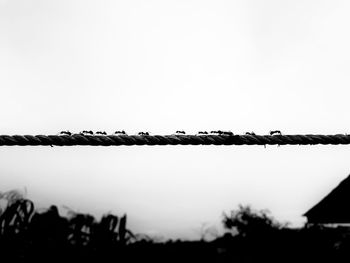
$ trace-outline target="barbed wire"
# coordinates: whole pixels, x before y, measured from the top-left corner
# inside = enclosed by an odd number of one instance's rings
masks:
[[[243,135],[225,134],[205,134],[189,135],[183,134],[161,135],[148,135],[148,133],[142,133],[144,134],[132,135],[123,134],[105,135],[75,134],[45,135],[0,135],[0,146],[127,146],[140,145],[138,146],[148,145],[152,146],[159,145],[320,145],[343,145],[350,144],[350,135],[345,134],[325,135],[316,135],[312,134],[300,135],[263,135],[247,134]]]

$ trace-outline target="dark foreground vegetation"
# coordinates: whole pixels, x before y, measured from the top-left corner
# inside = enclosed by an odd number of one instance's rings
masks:
[[[210,242],[204,240],[192,241],[170,240],[160,243],[145,236],[134,235],[127,227],[127,215],[121,217],[106,213],[99,222],[91,215],[71,212],[65,217],[60,216],[56,206],[52,206],[44,212],[39,212],[35,210],[33,202],[18,195],[14,191],[0,196],[5,201],[0,208],[0,257],[3,262],[105,262],[159,262],[307,262],[348,262],[350,258],[350,231],[346,228],[335,228],[316,226],[292,229],[288,225],[277,223],[266,211],[256,211],[247,206],[241,206],[237,209],[223,215],[223,223],[228,232]]]

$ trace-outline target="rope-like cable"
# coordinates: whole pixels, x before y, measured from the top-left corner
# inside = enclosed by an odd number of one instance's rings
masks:
[[[306,135],[177,135],[90,135],[74,134],[72,135],[34,135],[0,135],[0,146],[76,146],[80,145],[99,146],[120,146],[124,145],[128,146],[137,145],[318,145],[316,144],[327,145],[350,144],[350,135],[339,134],[333,135],[314,135],[310,134]]]

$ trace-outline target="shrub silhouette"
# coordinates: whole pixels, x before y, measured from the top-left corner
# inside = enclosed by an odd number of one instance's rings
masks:
[[[235,258],[239,263],[240,261],[247,262],[265,261],[273,262],[281,260],[281,255],[286,252],[286,247],[281,246],[283,237],[282,232],[286,226],[278,222],[271,216],[267,210],[255,210],[248,206],[239,205],[238,210],[232,210],[229,214],[223,213],[223,219],[222,221],[225,228],[230,231],[234,238],[230,239],[226,235],[226,240],[231,242],[227,244],[230,258]]]
[[[239,205],[238,210],[232,210],[229,214],[223,213],[223,223],[225,228],[232,231],[236,230],[240,236],[244,237],[257,234],[262,234],[270,232],[274,230],[278,230],[285,226],[276,221],[272,216],[270,216],[268,210],[253,210],[248,204],[247,206]]]

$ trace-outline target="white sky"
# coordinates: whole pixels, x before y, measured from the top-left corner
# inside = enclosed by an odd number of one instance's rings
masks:
[[[0,0],[0,134],[55,134],[62,130],[105,130],[110,133],[123,129],[129,132],[148,131],[154,134],[168,134],[180,129],[192,134],[200,130],[229,130],[239,134],[249,131],[266,135],[271,129],[278,129],[287,134],[306,133],[349,133],[348,95],[350,60],[349,1],[283,1],[279,0],[221,1],[188,0],[184,1],[94,1]],[[305,221],[301,216],[350,173],[348,158],[350,151],[348,146],[277,147],[241,146],[191,146],[135,147],[0,147],[0,169],[1,191],[27,187],[29,197],[44,206],[52,204],[65,205],[77,210],[99,214],[109,211],[120,215],[125,212],[129,215],[129,227],[136,232],[150,233],[167,237],[197,238],[201,223],[220,226],[222,212],[237,208],[238,203],[251,204],[256,208],[268,208],[277,219],[298,224]]]

